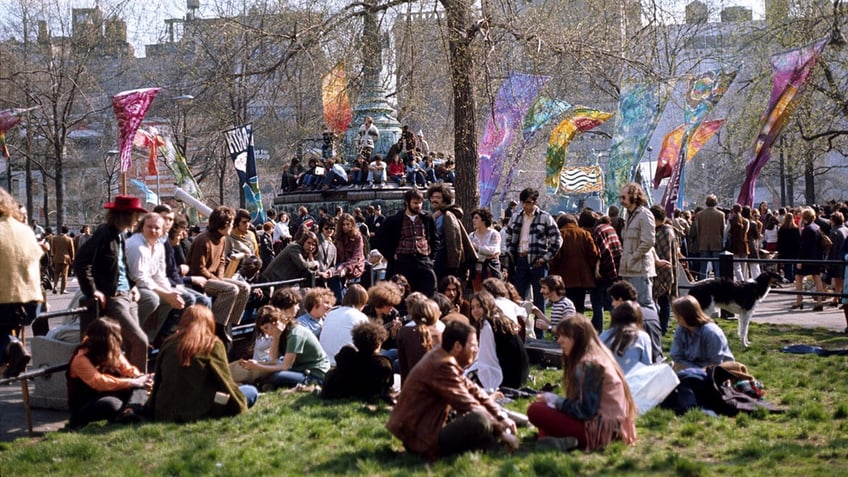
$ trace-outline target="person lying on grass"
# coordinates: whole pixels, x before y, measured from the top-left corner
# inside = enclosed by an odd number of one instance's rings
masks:
[[[142,373],[128,361],[121,351],[122,341],[120,326],[117,322],[109,318],[101,318],[88,325],[85,336],[79,346],[74,350],[67,373],[68,395],[68,403],[71,416],[69,424],[69,428],[78,428],[95,421],[106,420],[113,422],[135,421],[147,398],[147,393],[152,383],[152,377]]]
[[[402,441],[406,450],[433,460],[439,457],[474,450],[497,449],[499,440],[505,443],[511,451],[517,449],[519,444],[516,434],[516,425],[487,393],[469,379],[463,375],[463,370],[473,362],[478,350],[476,331],[470,324],[452,320],[446,326],[442,336],[441,346],[428,352],[412,370],[407,378],[386,426],[388,430]],[[449,410],[455,410],[458,416],[447,423]]]
[[[215,334],[215,322],[213,312],[203,305],[192,305],[184,310],[176,332],[167,338],[160,349],[156,364],[152,392],[147,406],[156,420],[185,422],[212,417],[233,416],[244,412],[255,403],[258,397],[258,390],[252,385],[238,386],[232,378],[227,361],[227,355],[224,344]]]
[[[335,356],[336,366],[327,373],[320,397],[327,399],[348,398],[367,400],[378,398],[393,405],[394,401],[391,391],[394,380],[391,360],[380,355],[380,349],[387,336],[387,332],[383,326],[366,320],[356,325],[352,331],[353,346],[345,344]]]
[[[300,299],[299,295],[290,288],[285,288],[274,293],[271,302],[277,306],[268,305],[258,309],[257,324],[264,332],[272,337],[269,362],[259,362],[255,360],[243,360],[239,363],[246,369],[269,373],[263,380],[266,388],[294,387],[300,384],[313,384],[322,385],[326,373],[330,368],[330,362],[317,337],[305,327],[299,324],[296,320]]]
[[[583,315],[577,314],[560,322],[554,330],[563,353],[563,375],[562,386],[566,391],[565,398],[546,392],[538,395],[536,402],[530,405],[527,412],[529,420],[539,431],[539,446],[566,450],[578,447],[588,450],[602,449],[615,440],[620,440],[631,446],[637,440],[635,427],[636,407],[621,369],[608,349],[601,341],[591,322]]]

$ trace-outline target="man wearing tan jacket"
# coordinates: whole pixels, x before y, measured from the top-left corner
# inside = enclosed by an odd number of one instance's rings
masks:
[[[628,183],[621,189],[620,198],[620,203],[626,210],[626,216],[621,238],[623,248],[621,257],[619,274],[622,278],[632,284],[637,290],[639,304],[646,307],[653,307],[652,286],[652,279],[656,276],[655,253],[654,249],[655,239],[655,223],[653,215],[646,206],[647,198],[644,191],[638,183]]]
[[[55,280],[53,288],[53,294],[57,293],[57,289],[62,294],[66,294],[67,279],[70,266],[74,259],[75,251],[73,240],[68,236],[69,228],[63,225],[61,228],[61,234],[53,237],[51,250],[53,263],[55,274]]]

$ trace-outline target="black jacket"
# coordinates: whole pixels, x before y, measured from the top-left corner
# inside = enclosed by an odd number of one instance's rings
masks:
[[[94,291],[100,291],[107,297],[113,296],[117,290],[118,274],[118,256],[122,255],[125,268],[128,272],[125,249],[125,241],[120,231],[115,227],[109,224],[102,224],[92,235],[79,250],[76,255],[74,263],[74,270],[77,277],[81,292],[88,298],[94,298]],[[134,287],[134,283],[127,273],[130,287]]]
[[[402,210],[397,213],[386,218],[382,226],[377,230],[377,234],[371,243],[371,249],[377,248],[390,264],[394,264],[396,250],[400,240],[403,221],[405,210]],[[423,224],[430,248],[429,258],[434,259],[436,253],[439,248],[439,239],[434,220],[430,214],[422,212],[417,215]]]

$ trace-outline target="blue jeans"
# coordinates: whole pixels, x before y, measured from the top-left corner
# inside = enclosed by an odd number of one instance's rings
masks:
[[[268,380],[271,384],[277,388],[286,387],[290,388],[299,384],[316,383],[320,385],[323,384],[323,380],[313,376],[297,371],[288,370],[286,371],[279,371],[272,374]]]
[[[527,291],[532,287],[534,305],[541,310],[545,309],[544,299],[541,294],[540,280],[547,275],[547,266],[535,267],[530,265],[527,256],[517,256],[515,262],[515,270],[511,278],[512,282],[522,299],[526,299]]]
[[[251,385],[240,385],[239,388],[244,395],[246,399],[248,408],[252,407],[256,402],[258,398],[258,391],[256,387]]]
[[[633,285],[636,289],[638,294],[638,301],[641,306],[647,306],[655,308],[652,295],[652,279],[644,276],[630,276],[628,277],[621,277],[626,281]]]
[[[605,282],[601,283],[600,283],[594,288],[590,290],[590,300],[593,312],[592,321],[593,326],[599,334],[603,331],[604,313],[604,309],[612,311],[611,300],[607,291],[610,284]]]

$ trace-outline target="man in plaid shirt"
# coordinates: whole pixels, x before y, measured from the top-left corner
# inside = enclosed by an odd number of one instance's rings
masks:
[[[540,309],[544,310],[544,299],[541,294],[540,285],[540,279],[547,275],[548,262],[552,259],[559,249],[562,243],[562,238],[554,220],[550,214],[536,206],[540,192],[532,188],[525,188],[520,194],[522,212],[512,214],[506,233],[506,249],[512,258],[515,269],[509,280],[515,285],[518,293],[525,298],[528,290],[532,285],[534,305]]]

